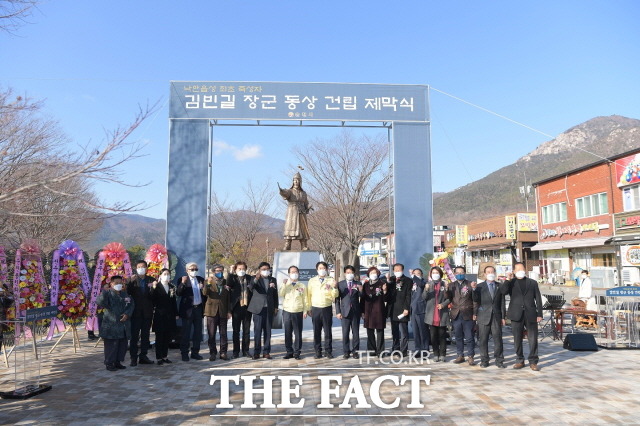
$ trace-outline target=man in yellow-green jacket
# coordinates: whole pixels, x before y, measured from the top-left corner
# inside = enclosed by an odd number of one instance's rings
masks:
[[[311,278],[308,283],[307,292],[307,304],[310,308],[308,314],[312,316],[314,339],[315,359],[322,358],[321,332],[324,330],[325,347],[326,358],[333,358],[332,349],[332,332],[333,302],[339,294],[336,281],[332,278],[328,276],[328,266],[326,262],[321,261],[316,264],[316,268],[318,275]]]
[[[290,266],[288,270],[289,278],[284,280],[283,284],[279,287],[278,292],[279,296],[283,298],[283,322],[285,337],[285,342],[286,354],[283,359],[289,359],[294,358],[299,361],[302,344],[302,335],[303,321],[307,316],[307,310],[309,310],[305,285],[299,282],[299,269],[295,266]],[[292,339],[295,334],[295,345]]]

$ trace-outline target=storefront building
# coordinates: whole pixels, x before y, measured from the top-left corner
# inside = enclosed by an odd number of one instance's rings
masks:
[[[539,242],[532,250],[541,252],[542,265],[541,274],[550,282],[565,283],[574,281],[578,268],[589,270],[593,287],[608,288],[622,284],[620,277],[626,274],[626,281],[635,279],[640,265],[640,259],[637,265],[632,264],[636,252],[640,255],[640,235],[640,230],[634,224],[637,216],[640,221],[640,180],[636,177],[640,162],[633,168],[640,149],[618,156],[609,158],[533,184],[535,188],[538,219],[540,225],[538,230]]]
[[[615,235],[612,240],[616,253],[618,271],[621,285],[638,285],[640,281],[640,152],[634,152],[614,159],[614,192],[614,223]]]
[[[538,253],[531,253],[531,249],[537,242],[538,237],[537,230],[537,215],[533,213],[515,213],[508,215],[473,221],[467,225],[467,242],[465,250],[466,254],[465,258],[467,270],[470,273],[481,275],[485,264],[495,265],[498,276],[503,276],[512,271],[514,262],[523,261],[530,272],[537,261]]]

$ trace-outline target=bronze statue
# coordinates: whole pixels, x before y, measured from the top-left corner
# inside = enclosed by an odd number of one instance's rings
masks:
[[[301,250],[308,250],[307,242],[309,238],[309,233],[307,219],[307,215],[312,208],[309,205],[307,195],[301,186],[302,178],[299,172],[294,175],[292,185],[290,189],[282,189],[278,183],[280,195],[288,202],[288,204],[284,227],[285,251],[291,250],[292,240],[300,240]]]

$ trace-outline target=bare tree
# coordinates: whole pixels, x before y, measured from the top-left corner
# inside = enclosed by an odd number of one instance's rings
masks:
[[[38,240],[42,248],[46,252],[53,250],[63,241],[67,239],[72,239],[82,244],[88,242],[103,223],[102,214],[94,209],[88,208],[84,201],[95,203],[97,197],[84,181],[77,178],[72,180],[68,180],[56,186],[57,192],[53,192],[38,188],[29,192],[30,196],[14,200],[12,210],[20,212],[20,214],[0,215],[0,232],[8,245],[15,247],[26,238],[34,238]],[[66,193],[75,195],[67,197]]]
[[[20,96],[15,96],[11,89],[0,90],[0,181],[4,182],[0,190],[0,214],[21,214],[9,208],[12,202],[24,197],[32,190],[45,191],[73,197],[73,194],[61,192],[60,186],[67,181],[78,179],[88,182],[110,182],[128,186],[139,186],[124,181],[120,176],[120,167],[128,161],[141,156],[141,143],[127,140],[145,119],[156,110],[158,104],[139,109],[134,119],[128,126],[120,127],[106,133],[106,141],[102,144],[88,144],[78,147],[77,151],[70,150],[70,144],[55,121],[40,116],[41,104]],[[96,198],[77,196],[87,207],[102,211],[121,212],[133,211],[141,207],[141,203],[118,202],[106,205]]]
[[[317,139],[308,146],[294,148],[294,153],[305,170],[304,184],[316,210],[309,215],[309,222],[314,231],[311,236],[313,244],[326,251],[322,254],[329,259],[336,255],[328,251],[337,248],[341,250],[351,250],[351,263],[356,263],[357,252],[360,242],[365,235],[376,230],[384,229],[388,216],[388,207],[385,202],[390,193],[390,175],[387,167],[388,151],[388,143],[385,137],[381,136],[373,138],[363,135],[357,138],[349,131],[344,131],[331,139]],[[327,243],[326,238],[331,239],[334,243]]]
[[[0,0],[0,30],[10,33],[14,33],[19,27],[27,23],[29,18],[39,2],[36,0]]]
[[[212,202],[212,214],[210,220],[209,244],[210,250],[220,255],[225,262],[233,262],[241,260],[251,262],[264,257],[261,245],[256,243],[259,236],[267,233],[269,217],[273,214],[273,207],[271,200],[273,191],[269,182],[257,188],[250,181],[242,191],[243,196],[232,201],[214,196]]]

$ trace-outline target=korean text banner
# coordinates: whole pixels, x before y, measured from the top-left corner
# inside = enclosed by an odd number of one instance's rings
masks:
[[[170,119],[274,120],[310,120],[428,122],[428,85],[397,85],[338,83],[266,82],[214,82],[196,81],[184,82],[172,81],[170,91]]]

